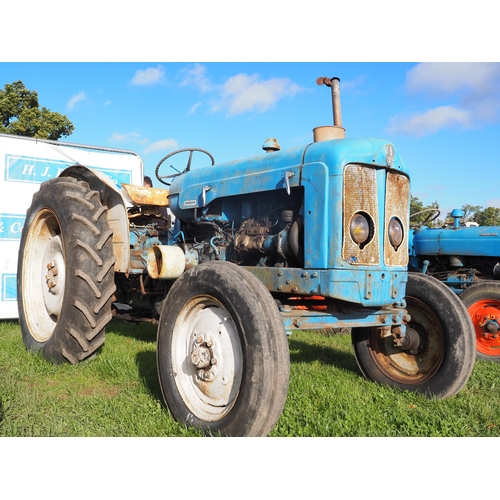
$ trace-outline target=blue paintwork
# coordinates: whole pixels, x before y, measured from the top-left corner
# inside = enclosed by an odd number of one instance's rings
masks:
[[[412,250],[412,255],[445,255],[468,256],[500,256],[500,227],[496,226],[482,226],[478,227],[459,227],[458,229],[448,228],[434,228],[422,227],[413,235]]]
[[[385,202],[386,148],[388,141],[380,139],[340,139],[325,141],[194,170],[174,178],[169,193],[170,208],[177,218],[186,222],[193,220],[208,220],[234,221],[237,228],[242,220],[241,197],[283,191],[287,188],[286,177],[288,176],[290,190],[302,189],[304,202],[300,212],[304,218],[304,269],[284,268],[285,277],[278,276],[280,269],[269,267],[246,267],[263,281],[270,291],[305,294],[320,294],[371,307],[391,304],[403,300],[405,295],[406,267],[387,266],[382,262],[375,265],[357,265],[342,260],[344,167],[348,164],[355,163],[378,168],[377,176],[379,220],[375,222],[378,228],[379,248],[384,249],[384,220]],[[408,175],[404,162],[394,147],[395,154],[392,169]],[[209,214],[205,207],[216,200],[221,200],[222,207],[217,215]],[[308,279],[302,278],[304,271],[308,272]],[[311,280],[313,273],[317,277]]]
[[[287,333],[297,329],[305,330],[310,329],[362,327],[386,326],[402,324],[405,311],[400,309],[405,307],[405,303],[401,303],[399,309],[395,308],[381,309],[377,310],[365,308],[343,314],[339,312],[303,311],[289,311],[284,310],[280,311],[281,316]]]
[[[440,266],[435,275],[459,296],[467,287],[478,282],[478,275],[489,269],[490,273],[495,274],[494,269],[500,259],[500,226],[476,226],[468,227],[460,226],[460,220],[464,214],[462,210],[456,209],[451,212],[454,222],[452,227],[438,228],[421,227],[410,234],[409,242],[410,258],[410,268],[424,273],[428,272],[429,267],[433,267],[431,263],[439,262]],[[487,273],[480,277],[482,281],[489,278]]]
[[[226,163],[193,170],[174,179],[171,186],[169,199],[172,210],[177,217],[183,218],[182,210],[187,210],[192,216],[192,209],[202,207],[217,198],[244,193],[254,193],[285,188],[285,172],[291,171],[295,174],[290,180],[290,187],[301,185],[301,167],[310,163],[323,163],[326,168],[325,174],[329,177],[337,175],[342,176],[344,168],[348,163],[358,163],[385,168],[385,147],[390,142],[380,139],[341,139],[314,143],[304,146],[233,161]],[[396,150],[395,154],[393,168],[409,176],[409,173]],[[210,191],[206,192],[205,204],[202,200],[202,191],[205,186],[210,186]],[[192,218],[185,214],[186,221]],[[215,177],[213,168],[218,173]]]

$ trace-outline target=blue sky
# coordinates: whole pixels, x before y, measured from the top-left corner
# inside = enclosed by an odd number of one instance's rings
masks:
[[[210,151],[217,163],[262,153],[262,145],[267,137],[276,137],[283,149],[311,142],[313,127],[332,124],[331,94],[329,88],[315,84],[318,76],[338,76],[341,81],[342,117],[347,137],[382,137],[393,141],[410,169],[413,194],[426,204],[438,200],[443,213],[465,204],[500,207],[500,180],[496,150],[500,135],[500,63],[342,63],[328,62],[306,63],[235,63],[159,62],[128,63],[18,63],[12,62],[0,63],[0,85],[22,79],[28,89],[38,91],[40,105],[67,115],[75,127],[75,132],[64,141],[133,150],[143,157],[146,174],[153,177],[156,165],[166,154],[180,148],[197,147]]]

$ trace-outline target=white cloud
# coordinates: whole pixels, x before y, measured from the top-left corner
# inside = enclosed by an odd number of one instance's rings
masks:
[[[78,93],[71,97],[67,104],[67,108],[68,110],[72,110],[76,105],[78,103],[87,99],[86,93],[83,91],[78,92]]]
[[[287,78],[272,78],[268,80],[262,80],[258,74],[248,75],[242,73],[229,78],[224,85],[220,86],[220,98],[213,103],[212,111],[218,111],[225,110],[228,116],[232,116],[246,112],[255,111],[262,113],[266,111],[282,98],[286,96],[292,96],[304,89]]]
[[[133,85],[143,86],[141,85],[154,85],[163,81],[165,73],[163,66],[159,65],[155,68],[148,68],[144,70],[136,70],[135,74],[130,83]]]
[[[147,144],[149,141],[138,133],[134,132],[130,132],[123,134],[118,133],[114,132],[107,142],[131,143],[140,144]]]
[[[136,132],[130,132],[123,134],[114,132],[109,138],[108,143],[124,143],[140,145],[144,147],[143,153],[145,154],[156,151],[165,151],[177,149],[178,143],[175,139],[171,138],[150,143],[149,139]]]
[[[418,112],[410,115],[404,114],[397,115],[391,119],[389,130],[420,136],[431,134],[446,129],[458,126],[464,129],[480,126],[487,122],[499,121],[500,117],[500,87],[496,84],[500,78],[500,63],[420,63],[407,72],[406,79],[406,90],[412,94],[420,93],[425,97],[441,104],[424,112]]]
[[[210,81],[206,76],[207,68],[199,63],[195,63],[195,64],[180,71],[179,73],[182,78],[180,85],[181,87],[188,86],[192,86],[196,87],[203,92],[211,91],[213,87]]]
[[[459,127],[466,129],[472,127],[472,118],[468,111],[450,106],[441,106],[422,113],[416,113],[409,115],[405,113],[400,114],[390,119],[389,131],[394,132],[399,132],[420,137],[432,134],[444,128]]]
[[[462,90],[475,94],[488,94],[496,90],[496,82],[500,76],[500,64],[496,63],[477,63],[424,63],[418,64],[408,71],[406,77],[406,83],[407,89],[411,92],[418,92],[427,91],[432,93],[449,94]]]
[[[363,93],[363,88],[366,82],[366,75],[360,75],[351,80],[341,81],[341,90],[342,92],[346,91],[354,95],[358,95]]]
[[[188,114],[189,115],[194,115],[197,109],[201,104],[201,102],[198,102],[195,104],[189,109]]]
[[[175,139],[171,138],[170,139],[166,139],[155,142],[147,146],[144,150],[145,154],[152,152],[159,151],[164,151],[173,150],[178,148],[178,143]]]

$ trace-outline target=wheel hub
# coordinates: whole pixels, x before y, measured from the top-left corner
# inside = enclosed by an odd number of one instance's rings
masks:
[[[191,354],[191,360],[197,369],[197,375],[200,380],[209,382],[213,380],[216,374],[212,368],[217,364],[217,360],[214,356],[213,350],[211,348],[214,344],[213,340],[209,339],[205,342],[203,336],[199,336],[194,342]]]
[[[237,328],[227,311],[213,298],[205,296],[197,296],[186,304],[180,314],[173,334],[172,347],[173,366],[183,367],[176,374],[176,385],[186,405],[195,416],[207,421],[215,421],[227,414],[235,403],[240,389],[243,371],[243,355]]]
[[[406,328],[406,332],[404,336],[401,340],[399,347],[403,350],[411,354],[416,354],[423,350],[422,344],[421,337],[418,332],[418,331],[408,326]]]
[[[60,236],[56,235],[50,239],[47,243],[42,260],[43,264],[41,269],[42,275],[43,292],[43,297],[46,310],[50,316],[59,317],[61,313],[62,303],[64,295],[65,268],[64,255]]]
[[[494,339],[498,338],[498,334],[500,327],[495,316],[491,315],[487,315],[483,320],[479,322],[479,326],[482,328],[484,337]]]

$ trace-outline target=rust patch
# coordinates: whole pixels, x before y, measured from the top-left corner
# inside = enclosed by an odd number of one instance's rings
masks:
[[[169,207],[168,198],[169,190],[160,188],[146,187],[128,184],[121,184],[124,196],[129,199],[131,203],[139,206],[148,205],[164,207]]]
[[[344,209],[343,232],[344,237],[342,253],[343,259],[349,262],[354,262],[358,264],[371,265],[377,265],[380,261],[380,252],[378,240],[378,219],[377,192],[376,169],[366,167],[359,165],[352,164],[345,167],[344,176]],[[368,215],[371,220],[373,232],[369,241],[366,245],[361,248],[350,236],[350,224],[353,216],[359,212],[363,212]]]
[[[387,173],[386,184],[385,226],[384,245],[384,263],[389,266],[406,266],[408,263],[408,242],[409,220],[409,209],[408,204],[410,189],[409,179],[403,175],[395,173]],[[393,217],[397,218],[403,224],[403,240],[400,246],[396,250],[392,247],[389,240],[388,231],[389,222]]]

